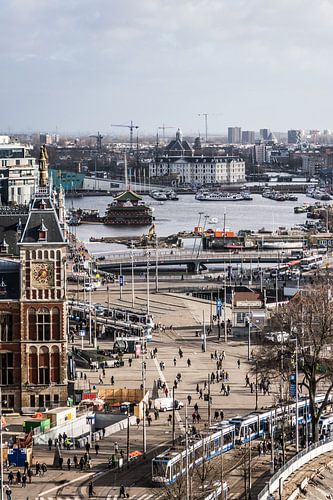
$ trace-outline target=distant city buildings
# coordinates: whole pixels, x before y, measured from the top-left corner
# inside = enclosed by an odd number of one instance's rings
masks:
[[[255,142],[255,131],[242,131],[242,144],[254,144]]]
[[[228,127],[228,143],[231,144],[240,144],[241,142],[242,137],[241,136],[241,127]]]
[[[264,141],[267,141],[270,134],[270,129],[266,128],[262,128],[264,129],[260,129],[259,136],[260,134],[260,138]]]
[[[182,136],[181,132],[178,128],[175,139],[168,144],[161,155],[149,163],[149,174],[150,178],[156,177],[161,178],[169,178],[175,184],[198,184],[202,185],[219,183],[222,184],[228,184],[241,183],[245,182],[245,162],[236,156],[207,156],[200,154],[201,150],[201,144],[198,138],[195,141],[194,149]]]
[[[31,148],[15,142],[11,142],[9,136],[0,136],[0,190],[1,204],[18,205],[28,204],[35,190],[38,174],[38,164],[35,158],[31,157]]]
[[[302,136],[302,132],[301,130],[291,129],[292,130],[288,130],[288,144],[298,144],[301,142]]]

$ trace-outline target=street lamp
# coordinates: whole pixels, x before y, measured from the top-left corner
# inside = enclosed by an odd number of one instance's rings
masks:
[[[131,276],[132,300],[132,308],[134,308],[135,300],[135,293],[134,274],[134,244],[132,240],[131,242]]]
[[[149,272],[150,270],[150,251],[147,251],[147,290],[147,315],[151,314],[150,313],[150,286],[149,288],[150,282],[149,284],[150,276]]]
[[[296,336],[294,339],[288,339],[292,342],[295,342],[295,376],[296,396],[295,394],[296,400],[296,451],[298,454],[299,450],[299,440],[298,419],[299,410],[298,391],[298,340]]]
[[[249,312],[247,316],[246,314],[246,318],[248,323],[248,361],[249,361],[251,357],[250,353],[251,349],[251,327],[252,323],[251,322],[252,318],[252,314],[249,309]]]

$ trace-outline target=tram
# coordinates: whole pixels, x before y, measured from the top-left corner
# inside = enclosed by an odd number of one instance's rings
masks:
[[[296,402],[280,406],[256,411],[244,416],[237,416],[212,426],[208,429],[203,431],[199,436],[189,437],[188,449],[169,448],[152,460],[152,481],[157,484],[164,485],[170,485],[186,473],[187,461],[189,469],[201,464],[204,460],[209,460],[235,447],[264,436],[270,429],[270,425],[274,425],[285,417],[291,419],[291,424],[296,425]],[[312,421],[309,407],[310,398],[303,398],[298,400],[298,425]],[[316,403],[320,405],[324,400],[325,396],[321,394],[316,397]],[[328,405],[332,404],[330,398]]]

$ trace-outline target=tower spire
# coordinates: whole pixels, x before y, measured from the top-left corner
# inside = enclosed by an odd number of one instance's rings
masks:
[[[44,145],[40,147],[39,166],[39,187],[46,187],[48,184],[48,156],[47,152],[46,145]]]

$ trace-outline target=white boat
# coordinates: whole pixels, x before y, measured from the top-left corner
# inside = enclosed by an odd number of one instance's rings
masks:
[[[168,198],[166,194],[162,191],[151,191],[150,194],[150,196],[154,199],[158,201],[166,201]]]
[[[225,193],[215,192],[204,191],[200,191],[195,195],[195,199],[201,201],[220,201],[224,202],[235,201],[244,201],[245,199],[242,195],[241,193],[231,193],[223,192]]]
[[[301,241],[284,241],[278,240],[280,241],[276,241],[264,242],[262,244],[262,248],[265,249],[275,249],[280,250],[278,249],[284,250],[299,249],[303,248],[303,242]]]

